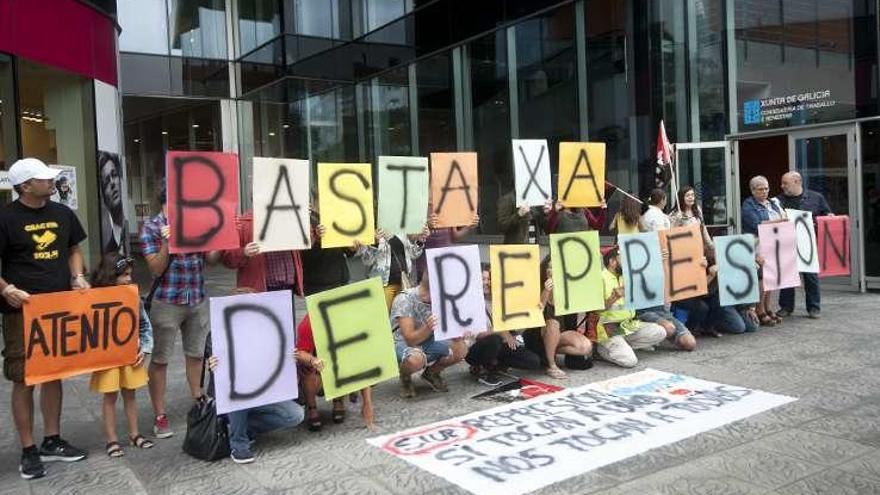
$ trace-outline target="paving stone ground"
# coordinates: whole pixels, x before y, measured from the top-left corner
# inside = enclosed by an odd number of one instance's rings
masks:
[[[800,310],[780,327],[764,329],[755,334],[700,340],[698,352],[686,353],[664,350],[640,353],[639,370],[646,367],[798,397],[796,402],[549,486],[536,493],[683,494],[853,494],[880,493],[880,354],[877,350],[879,296],[825,291],[822,320],[808,320]],[[396,382],[381,383],[374,392],[378,428],[373,434],[364,429],[353,405],[345,425],[326,425],[323,432],[315,434],[302,429],[261,438],[256,447],[257,462],[242,467],[227,460],[209,464],[190,458],[181,451],[185,413],[189,406],[182,368],[182,355],[177,356],[178,369],[170,368],[169,415],[177,434],[148,451],[127,450],[124,459],[109,459],[104,453],[100,422],[100,396],[89,392],[87,377],[66,380],[62,427],[65,438],[90,451],[88,460],[71,464],[49,463],[47,478],[27,482],[20,479],[17,470],[20,450],[9,412],[9,384],[0,382],[0,417],[5,418],[0,429],[0,493],[64,494],[290,493],[341,494],[462,494],[463,490],[366,444],[365,439],[487,408],[492,405],[467,398],[481,390],[462,364],[445,372],[451,390],[449,394],[432,393],[422,384],[415,400],[400,400]],[[563,386],[572,387],[632,372],[600,363],[590,371],[572,373]],[[147,431],[152,422],[146,390],[139,392],[141,427]],[[211,278],[211,294],[222,294],[229,285],[229,276],[215,273]],[[330,423],[328,404],[323,404],[324,423]]]

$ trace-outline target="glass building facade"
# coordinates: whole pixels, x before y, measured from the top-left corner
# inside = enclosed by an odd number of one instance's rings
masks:
[[[475,3],[456,0],[119,0],[101,3],[104,14],[118,22],[118,104],[122,114],[120,153],[125,163],[130,231],[155,210],[154,195],[164,176],[164,153],[186,149],[236,152],[241,158],[243,208],[250,207],[251,157],[266,156],[375,163],[379,155],[426,155],[436,151],[477,151],[479,158],[481,224],[474,237],[477,242],[497,242],[496,205],[499,192],[513,185],[511,138],[544,138],[550,142],[550,164],[555,175],[560,141],[601,141],[607,145],[607,180],[640,196],[652,187],[657,133],[661,118],[677,148],[678,182],[695,185],[713,232],[736,232],[749,177],[766,174],[778,193],[778,177],[787,170],[800,170],[810,188],[825,193],[836,212],[853,216],[854,259],[860,268],[851,285],[880,287],[880,175],[878,109],[878,0],[497,0]],[[22,80],[39,71],[0,46],[0,159],[8,161],[24,152],[23,107],[8,104],[40,89],[19,90]],[[619,207],[619,193],[609,200],[610,214]],[[85,109],[84,126],[94,119]]]

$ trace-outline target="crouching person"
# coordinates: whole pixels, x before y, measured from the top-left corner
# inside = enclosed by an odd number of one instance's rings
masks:
[[[604,255],[605,268],[602,273],[604,288],[605,310],[600,312],[597,327],[597,351],[600,357],[614,364],[627,368],[636,366],[638,362],[634,350],[654,347],[667,339],[667,330],[659,324],[640,321],[635,316],[635,312],[624,307],[624,291],[622,277],[622,267],[618,248],[614,247]]]
[[[422,278],[418,286],[400,293],[394,300],[390,314],[402,388],[401,395],[405,398],[414,398],[416,394],[411,375],[423,369],[422,378],[434,391],[447,392],[448,388],[440,374],[444,369],[462,360],[467,352],[466,346],[460,338],[449,342],[434,340],[434,329],[437,323],[431,312],[429,281],[427,275]]]
[[[304,418],[304,412],[301,406],[292,400],[227,413],[229,439],[231,458],[235,463],[242,464],[254,462],[254,456],[251,450],[251,445],[258,435],[274,431],[293,428],[301,423]],[[215,373],[222,363],[217,356],[211,356],[208,361],[209,369]]]

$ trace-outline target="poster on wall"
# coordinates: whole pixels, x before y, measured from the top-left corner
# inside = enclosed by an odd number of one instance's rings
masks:
[[[127,224],[124,213],[123,198],[123,177],[122,164],[118,154],[105,151],[98,151],[98,186],[100,202],[101,234],[102,253],[117,252],[127,252]]]
[[[49,168],[59,169],[61,173],[56,177],[55,184],[56,191],[50,198],[51,201],[57,202],[65,205],[74,210],[78,210],[76,168],[72,166],[49,164]],[[14,201],[19,197],[10,184],[8,189],[12,191],[12,200]],[[8,184],[8,176],[4,176],[7,182]]]

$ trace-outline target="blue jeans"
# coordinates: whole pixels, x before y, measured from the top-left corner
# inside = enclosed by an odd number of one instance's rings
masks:
[[[234,451],[247,451],[251,440],[261,434],[273,431],[295,427],[304,420],[304,412],[302,407],[293,401],[285,401],[278,403],[227,413],[230,448]]]
[[[673,316],[673,314],[663,306],[654,307],[637,310],[636,315],[639,321],[651,323],[658,323],[664,320],[668,321],[674,325],[675,331],[673,339],[677,339],[681,335],[685,334],[690,331],[685,324]]]
[[[757,330],[754,324],[748,319],[747,315],[736,306],[721,306],[718,293],[714,291],[707,299],[709,307],[709,312],[706,321],[706,325],[720,332],[735,334],[740,334]]]
[[[451,354],[449,345],[444,341],[436,341],[432,335],[422,343],[412,347],[408,346],[399,331],[394,336],[395,349],[399,365],[401,363],[415,352],[422,352],[426,357],[427,364],[430,365],[439,360]]]
[[[806,307],[808,311],[820,311],[820,292],[818,274],[812,273],[802,273],[803,285],[806,298]],[[779,293],[779,307],[793,312],[795,305],[795,288],[788,288],[786,289],[781,289]]]

